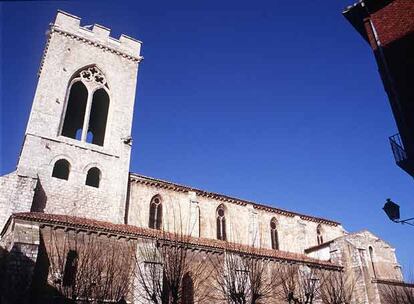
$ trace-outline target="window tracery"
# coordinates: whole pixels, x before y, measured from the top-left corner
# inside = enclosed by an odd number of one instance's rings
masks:
[[[270,222],[271,241],[271,245],[272,249],[279,250],[278,229],[277,231],[277,222],[276,218],[272,218]]]
[[[106,130],[109,106],[108,84],[105,75],[95,65],[82,70],[73,77],[68,90],[66,107],[61,134],[63,136],[98,145],[103,147]]]
[[[217,208],[216,213],[216,219],[217,239],[226,241],[225,240],[227,239],[226,234],[226,224],[225,211],[225,207],[222,205],[221,205]]]
[[[162,219],[162,205],[160,196],[157,195],[152,198],[150,205],[149,224],[149,228],[157,229],[159,230],[161,229]]]

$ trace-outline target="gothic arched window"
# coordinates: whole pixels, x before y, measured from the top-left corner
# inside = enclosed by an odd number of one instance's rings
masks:
[[[221,205],[217,208],[216,213],[217,239],[226,241],[226,224],[225,213],[225,209],[224,205]]]
[[[70,163],[65,159],[61,159],[57,161],[56,160],[52,173],[52,177],[54,177],[59,179],[68,180],[70,171]]]
[[[184,274],[182,281],[182,299],[181,303],[184,304],[194,304],[194,285],[193,280],[189,272],[188,272]]]
[[[155,195],[152,199],[150,203],[149,225],[149,229],[150,228],[161,230],[162,218],[162,206],[161,199],[159,195]]]
[[[101,178],[101,172],[98,168],[94,167],[90,169],[89,169],[87,173],[86,181],[86,185],[94,187],[99,188],[99,186]]]
[[[109,97],[105,89],[101,88],[93,93],[92,105],[89,123],[89,127],[88,132],[92,133],[92,137],[91,141],[87,141],[97,145],[103,146],[106,128],[108,110],[109,108]]]
[[[62,131],[62,135],[68,137],[76,139],[81,139],[83,125],[84,125],[84,120],[86,107],[88,96],[88,91],[86,87],[82,81],[78,80],[73,82],[69,89],[69,96],[67,101],[67,105],[63,127]]]
[[[321,225],[319,224],[317,227],[317,241],[318,245],[322,244],[323,242],[323,235],[322,235],[323,233]]]
[[[61,135],[82,141],[98,145],[103,146],[105,137],[109,105],[109,101],[108,88],[105,77],[97,67],[93,66],[84,69],[73,77],[69,89],[68,99],[67,97],[65,115],[62,128]]]
[[[277,231],[277,222],[276,218],[272,218],[270,222],[271,243],[271,245],[272,249],[279,250],[278,229]]]

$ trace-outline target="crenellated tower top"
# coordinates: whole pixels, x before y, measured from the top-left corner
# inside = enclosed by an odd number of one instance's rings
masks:
[[[31,210],[51,213],[68,214],[115,222],[122,222],[127,190],[131,149],[131,134],[138,70],[142,58],[140,54],[142,42],[122,34],[118,39],[110,37],[110,30],[102,25],[81,26],[81,19],[63,11],[58,11],[55,20],[50,26],[39,72],[39,78],[27,127],[22,150],[17,167],[17,174],[39,179],[45,200],[32,205]]]
[[[60,10],[58,10],[55,21],[51,26],[51,31],[59,32],[64,35],[70,35],[74,38],[94,45],[100,48],[104,48],[112,52],[118,53],[120,55],[138,61],[142,60],[140,53],[142,42],[123,34],[117,39],[110,36],[110,29],[104,26],[95,23],[91,29],[80,24],[81,18]]]

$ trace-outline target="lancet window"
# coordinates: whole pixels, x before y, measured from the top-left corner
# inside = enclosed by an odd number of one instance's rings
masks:
[[[226,224],[225,211],[225,207],[222,205],[221,205],[217,208],[216,213],[216,219],[217,239],[222,240],[226,240]]]
[[[150,203],[149,225],[149,229],[150,228],[161,230],[162,220],[162,205],[160,196],[156,195],[152,199]]]
[[[317,229],[317,241],[318,245],[319,245],[323,243],[323,233],[321,225],[318,225],[316,231]]]
[[[66,106],[61,135],[71,138],[101,146],[103,146],[104,142],[107,124],[109,105],[109,91],[105,76],[95,65],[84,69],[75,75],[69,85],[67,97]]]
[[[272,249],[279,250],[278,229],[277,231],[277,220],[274,218],[273,217],[270,223],[271,242],[271,245]]]

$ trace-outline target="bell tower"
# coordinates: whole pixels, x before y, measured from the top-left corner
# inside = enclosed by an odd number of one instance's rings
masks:
[[[140,54],[141,42],[122,34],[118,40],[109,36],[111,30],[95,23],[92,28],[80,26],[80,18],[59,10],[55,20],[50,28],[40,68],[38,83],[17,168],[17,175],[37,178],[37,184],[32,204],[31,211],[73,215],[118,223],[122,224],[127,192],[131,147],[131,131],[138,67],[142,58]]]

